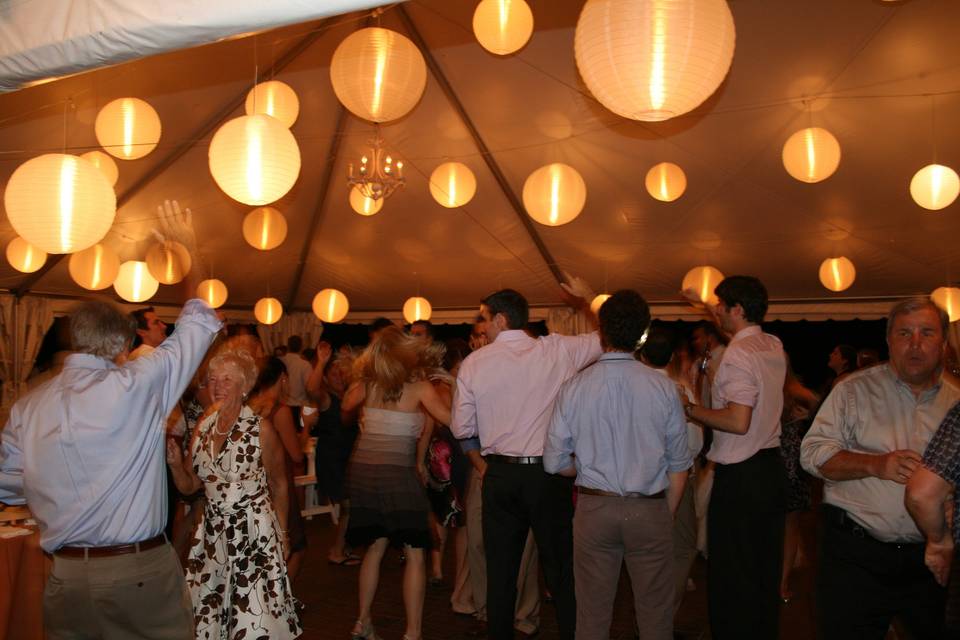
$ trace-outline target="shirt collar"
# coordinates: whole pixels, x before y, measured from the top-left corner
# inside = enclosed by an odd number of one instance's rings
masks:
[[[758,335],[762,333],[762,328],[758,325],[750,325],[737,332],[730,340],[729,344],[732,344],[737,341],[753,335]]]
[[[115,363],[107,359],[87,353],[74,353],[66,357],[64,364],[64,369],[98,369],[102,370],[115,369],[120,369]]]
[[[599,359],[601,361],[615,361],[620,360],[624,361],[631,360],[635,360],[632,354],[624,352],[615,352],[606,352],[601,355]]]
[[[532,339],[524,330],[518,329],[508,330],[510,329],[499,332],[494,342],[507,341],[520,341],[526,339]]]

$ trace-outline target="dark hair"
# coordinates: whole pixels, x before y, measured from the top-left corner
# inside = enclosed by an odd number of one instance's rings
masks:
[[[250,395],[254,396],[273,386],[277,383],[281,376],[287,373],[287,368],[281,359],[275,356],[270,356],[260,362],[260,371]]]
[[[388,318],[384,317],[379,317],[373,320],[369,328],[370,334],[375,333],[387,327],[394,325],[393,321]]]
[[[136,329],[146,331],[148,328],[148,322],[145,316],[149,312],[155,312],[155,308],[152,306],[148,306],[148,307],[137,309],[131,312],[130,314],[136,322]]]
[[[469,355],[471,351],[467,342],[460,338],[454,338],[446,341],[446,351],[443,363],[443,368],[447,371],[449,371]]]
[[[724,337],[720,332],[714,323],[705,320],[701,320],[696,323],[691,331],[691,334],[698,329],[703,330],[706,336],[713,336],[719,343],[725,343]]]
[[[650,329],[647,339],[642,349],[641,354],[652,367],[663,368],[669,364],[675,349],[675,337],[674,332],[667,327],[659,326],[655,326]]]
[[[480,302],[488,308],[491,319],[498,314],[503,314],[507,321],[507,329],[522,329],[526,327],[529,317],[529,304],[522,294],[512,289],[503,289],[487,296]]]
[[[749,276],[736,275],[724,278],[715,289],[715,294],[729,309],[739,304],[742,308],[745,320],[752,323],[757,324],[762,323],[768,307],[768,299],[767,290],[759,279]]]
[[[289,337],[287,341],[288,353],[299,353],[303,345],[303,341],[301,336],[294,334]]]
[[[926,308],[932,309],[937,315],[941,326],[942,336],[945,340],[948,334],[950,321],[947,313],[929,297],[923,296],[919,296],[900,301],[892,307],[887,318],[886,333],[888,340],[891,334],[896,317],[901,315],[905,315]]]
[[[316,357],[317,352],[315,348],[308,348],[301,351],[301,357],[307,361],[313,363]]]
[[[637,347],[637,343],[648,328],[651,320],[649,306],[640,294],[633,290],[623,289],[616,292],[601,305],[598,316],[601,339],[605,345],[621,351],[634,352]]]
[[[434,335],[434,329],[432,324],[429,320],[421,319],[415,321],[411,323],[411,327],[419,325],[425,327],[428,336],[432,338]]]
[[[842,358],[847,364],[846,371],[854,371],[857,367],[857,349],[850,345],[846,344],[839,344],[835,347],[839,352]]]

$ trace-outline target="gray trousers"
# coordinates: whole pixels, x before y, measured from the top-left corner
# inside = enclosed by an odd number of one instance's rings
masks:
[[[674,549],[673,553],[675,577],[675,595],[674,614],[678,611],[685,596],[687,583],[692,568],[697,555],[697,521],[694,502],[694,477],[690,476],[685,486],[673,523],[672,536]]]

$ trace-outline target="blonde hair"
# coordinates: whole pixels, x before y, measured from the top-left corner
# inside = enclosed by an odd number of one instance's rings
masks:
[[[434,372],[441,369],[445,348],[442,343],[428,343],[417,337],[404,334],[399,328],[392,326],[382,330],[355,362],[354,367],[355,380],[364,382],[370,395],[380,395],[384,402],[397,402],[402,395],[404,384],[426,379]]]
[[[255,361],[252,355],[246,349],[233,349],[225,345],[209,360],[208,371],[208,375],[217,370],[222,369],[225,365],[232,364],[237,367],[243,377],[243,394],[245,395],[249,393],[253,387],[258,377],[258,369]]]

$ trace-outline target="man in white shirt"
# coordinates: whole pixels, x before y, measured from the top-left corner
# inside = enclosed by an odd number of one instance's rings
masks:
[[[135,310],[131,314],[137,324],[136,335],[139,342],[129,355],[129,359],[135,359],[152,351],[162,343],[166,338],[167,325],[156,315],[155,308],[151,306]]]
[[[287,403],[293,413],[294,423],[299,431],[301,424],[301,417],[302,407],[310,403],[306,393],[307,383],[313,371],[311,364],[303,358],[301,352],[303,345],[303,341],[300,335],[293,335],[288,338],[287,346],[289,351],[281,359],[286,367],[288,378],[288,394]]]

